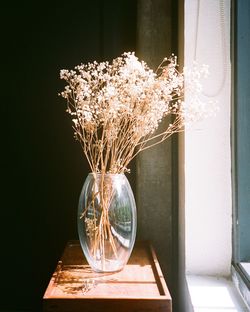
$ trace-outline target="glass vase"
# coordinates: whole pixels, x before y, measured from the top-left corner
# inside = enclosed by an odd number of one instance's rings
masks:
[[[102,174],[90,173],[87,177],[83,186],[79,200],[78,213],[77,219],[79,240],[84,254],[89,264],[95,272],[113,272],[121,270],[126,264],[132,251],[134,245],[136,233],[137,219],[135,202],[132,190],[128,181],[124,174]]]

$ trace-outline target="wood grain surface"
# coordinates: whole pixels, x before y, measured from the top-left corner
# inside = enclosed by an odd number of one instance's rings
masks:
[[[87,263],[83,255],[80,245],[78,241],[70,241],[67,245],[55,271],[51,279],[43,299],[44,307],[44,311],[60,311],[65,312],[72,311],[88,311],[92,312],[99,311],[117,311],[121,312],[126,311],[160,311],[171,312],[171,298],[154,251],[151,245],[147,242],[140,242],[136,243],[128,263],[122,271],[111,273],[98,273],[93,271]]]

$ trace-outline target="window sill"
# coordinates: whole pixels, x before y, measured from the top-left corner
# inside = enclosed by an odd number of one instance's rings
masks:
[[[232,278],[235,286],[238,291],[244,299],[244,300],[249,307],[249,312],[250,310],[250,287],[249,276],[250,278],[249,271],[249,264],[244,263],[240,262],[242,263],[234,264],[232,267]]]
[[[202,276],[192,275],[188,275],[186,276],[190,297],[194,312],[234,312],[249,312],[249,310],[230,279],[219,277]]]

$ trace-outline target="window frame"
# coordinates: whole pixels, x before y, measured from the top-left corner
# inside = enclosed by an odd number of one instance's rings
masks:
[[[249,26],[250,2],[246,1],[232,0],[232,54],[232,175],[233,197],[233,241],[232,270],[232,278],[236,286],[247,303],[250,307],[250,279],[241,262],[245,260],[250,262],[250,253],[247,249],[248,243],[250,247],[250,223],[245,215],[249,206],[250,199],[250,195],[247,191],[247,187],[250,183],[249,164],[247,164],[247,159],[250,159],[250,143],[246,143],[250,139],[246,137],[250,130],[249,126],[246,121],[248,116],[250,117],[250,109],[247,110],[247,98],[249,98],[249,94],[250,76],[246,74],[245,68],[250,68],[250,61],[248,56],[250,52],[250,35]],[[245,234],[247,230],[249,235]],[[248,236],[249,240],[245,240]]]

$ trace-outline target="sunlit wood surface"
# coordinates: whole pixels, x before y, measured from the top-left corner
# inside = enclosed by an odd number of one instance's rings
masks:
[[[135,245],[132,254],[128,263],[122,271],[114,273],[97,273],[92,270],[85,260],[78,241],[71,241],[67,245],[49,284],[44,296],[44,311],[91,311],[117,311],[121,312],[126,311],[160,311],[171,312],[171,298],[153,248],[146,242],[140,242]]]

